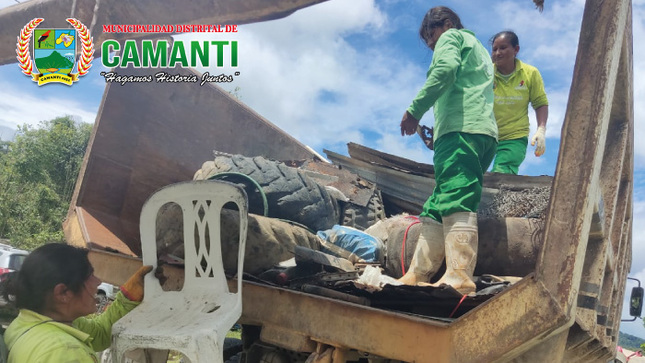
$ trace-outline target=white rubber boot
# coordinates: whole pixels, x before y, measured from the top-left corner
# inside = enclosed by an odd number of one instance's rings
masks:
[[[477,257],[478,237],[477,214],[469,212],[459,212],[451,215],[443,217],[443,222],[445,241],[446,265],[446,272],[439,281],[430,285],[438,287],[444,283],[451,286],[464,295],[475,292],[476,288],[473,278],[473,273],[475,268]]]
[[[400,282],[406,285],[416,285],[421,282],[428,282],[431,277],[435,274],[442,264],[445,255],[444,238],[443,228],[442,224],[429,217],[420,217],[421,223],[421,229],[418,241],[416,245],[412,260],[409,268],[405,275],[398,280]]]

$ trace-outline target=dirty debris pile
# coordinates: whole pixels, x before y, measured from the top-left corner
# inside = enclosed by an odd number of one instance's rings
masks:
[[[224,180],[241,186],[249,197],[249,221],[244,268],[246,280],[288,288],[360,304],[442,318],[454,318],[466,312],[532,271],[540,244],[539,238],[551,185],[521,187],[511,184],[501,184],[496,188],[486,187],[479,219],[480,238],[480,256],[476,270],[478,293],[465,299],[448,285],[440,288],[403,286],[396,281],[409,266],[420,231],[418,208],[425,199],[417,200],[416,191],[405,186],[411,178],[422,178],[429,187],[433,183],[431,166],[381,162],[389,156],[382,154],[368,164],[375,170],[361,175],[350,165],[344,165],[337,155],[333,155],[335,165],[312,160],[281,162],[261,157],[251,157],[215,152],[213,160],[206,161],[194,176],[194,180]],[[181,211],[177,206],[169,205],[160,211],[157,221],[157,242],[161,262],[181,266],[183,257]],[[224,211],[222,217],[223,260],[226,271],[235,271],[237,230],[239,221],[236,213]],[[377,170],[387,168],[386,174]]]

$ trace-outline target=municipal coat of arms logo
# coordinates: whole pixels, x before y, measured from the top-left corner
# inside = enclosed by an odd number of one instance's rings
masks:
[[[25,75],[32,76],[33,81],[37,82],[39,86],[50,83],[63,83],[71,86],[81,76],[85,75],[90,69],[94,51],[92,39],[88,30],[81,22],[73,18],[65,19],[73,27],[65,29],[50,28],[42,29],[36,29],[44,18],[35,18],[28,23],[23,28],[18,38],[17,49],[17,57],[20,67]],[[33,56],[33,61],[30,54],[30,49]]]

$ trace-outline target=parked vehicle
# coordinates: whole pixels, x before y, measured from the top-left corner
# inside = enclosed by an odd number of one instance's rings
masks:
[[[24,250],[18,249],[6,244],[0,244],[0,281],[2,281],[5,274],[16,271],[20,270],[21,267],[24,260],[29,253],[29,252]]]

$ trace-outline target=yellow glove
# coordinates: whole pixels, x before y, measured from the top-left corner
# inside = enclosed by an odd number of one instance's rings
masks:
[[[539,157],[544,154],[545,150],[545,127],[543,126],[538,127],[538,128],[531,141],[531,145],[536,146],[535,153],[534,151],[535,156]]]
[[[144,293],[144,276],[154,268],[150,265],[146,265],[139,268],[120,288],[121,292],[131,301],[142,301]]]

